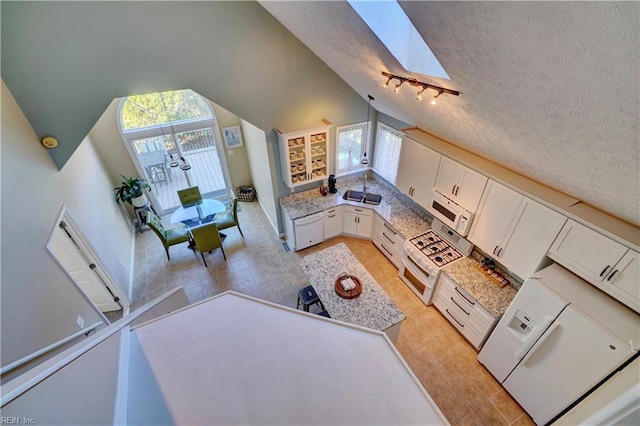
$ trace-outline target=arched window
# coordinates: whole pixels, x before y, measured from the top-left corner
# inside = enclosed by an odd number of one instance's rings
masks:
[[[165,213],[174,209],[180,205],[177,190],[197,185],[204,198],[224,197],[230,193],[231,184],[220,140],[220,134],[215,117],[206,99],[191,90],[182,90],[131,96],[123,99],[120,104],[120,128],[130,154],[139,171],[149,182],[152,187],[151,196],[155,206]]]

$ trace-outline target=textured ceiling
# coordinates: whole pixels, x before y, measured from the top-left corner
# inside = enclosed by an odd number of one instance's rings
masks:
[[[640,114],[639,3],[537,2],[400,2],[449,75],[451,81],[406,72],[346,2],[281,2],[265,1],[262,5],[364,98],[369,94],[375,97],[372,106],[384,113],[414,125],[640,226],[639,118]],[[460,97],[443,95],[437,107],[415,101],[416,90],[405,87],[397,94],[381,89],[383,70],[461,91]]]

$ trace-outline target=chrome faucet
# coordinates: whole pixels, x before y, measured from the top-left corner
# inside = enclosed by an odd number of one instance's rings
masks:
[[[366,193],[367,191],[367,185],[366,187],[367,179],[367,174],[366,171],[363,175],[363,192]]]

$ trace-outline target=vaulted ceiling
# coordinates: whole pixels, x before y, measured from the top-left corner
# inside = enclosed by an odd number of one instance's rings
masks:
[[[640,44],[639,40],[640,2],[468,2],[406,1],[399,2],[452,79],[444,80],[405,71],[346,1],[273,1],[241,2],[2,2],[2,77],[40,138],[52,132],[62,141],[51,157],[61,167],[114,97],[161,89],[190,87],[267,131],[299,116],[326,117],[338,110],[345,121],[373,95],[372,107],[385,114],[415,126],[584,201],[636,225],[640,225]],[[436,107],[415,100],[416,91],[403,86],[398,94],[382,89],[382,70],[460,91],[460,96],[442,95]],[[197,52],[197,61],[188,66],[183,65]],[[314,96],[313,106],[306,100]]]
[[[371,104],[379,111],[411,124],[636,224],[640,224],[639,111],[640,87],[639,2],[467,2],[401,1],[401,6],[452,79],[448,81],[405,71],[346,1],[326,2],[295,2],[263,1],[262,5],[364,98],[370,93],[375,99]],[[398,94],[382,89],[382,70],[460,91],[460,97],[443,95],[435,108],[425,101],[416,103],[416,90],[403,86]]]

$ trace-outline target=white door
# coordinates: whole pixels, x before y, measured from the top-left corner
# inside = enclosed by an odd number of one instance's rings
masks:
[[[518,366],[509,376],[503,384],[506,389],[531,416],[537,424],[546,424],[557,414],[595,385],[608,374],[621,364],[631,355],[627,344],[585,316],[570,304],[564,310],[533,347]]]
[[[420,153],[419,158],[420,163],[417,176],[416,187],[412,194],[412,195],[417,203],[426,208],[428,204],[429,196],[435,184],[436,177],[438,172],[439,165],[442,155],[424,146],[420,145],[419,149]]]
[[[102,312],[109,312],[122,309],[120,305],[114,301],[114,297],[105,286],[94,269],[95,267],[94,263],[89,264],[78,248],[62,228],[57,227],[55,231],[49,248],[54,256],[75,282],[87,296],[98,308]]]

